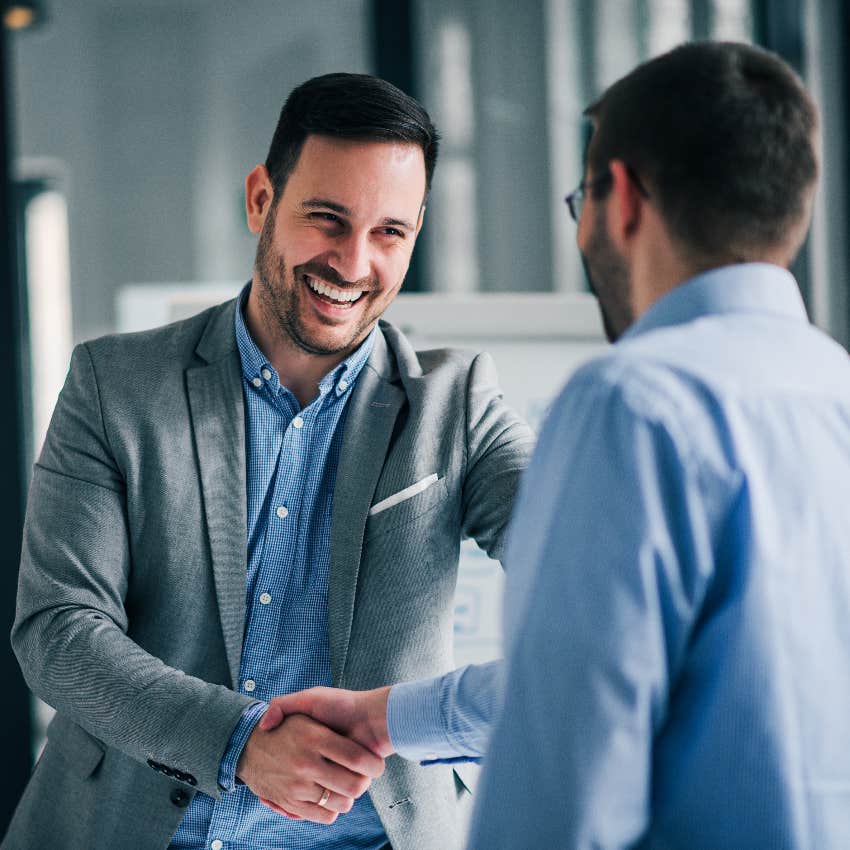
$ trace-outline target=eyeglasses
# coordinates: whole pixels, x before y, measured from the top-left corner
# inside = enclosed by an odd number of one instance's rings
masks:
[[[606,169],[604,173],[589,181],[582,180],[576,189],[571,193],[566,196],[564,200],[568,207],[571,216],[575,222],[579,221],[586,196],[588,192],[594,189],[601,188],[612,181],[612,175],[610,171]]]
[[[574,221],[578,222],[581,216],[583,205],[588,193],[595,189],[601,188],[611,183],[613,178],[610,170],[606,169],[604,173],[589,181],[582,181],[574,191],[565,197],[565,202]],[[646,198],[650,197],[637,175],[630,166],[626,166],[627,173],[641,194]]]

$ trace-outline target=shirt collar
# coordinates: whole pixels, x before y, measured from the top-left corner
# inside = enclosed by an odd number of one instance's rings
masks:
[[[730,313],[757,313],[807,321],[806,310],[795,279],[788,270],[768,263],[744,263],[719,267],[698,275],[678,285],[655,302],[622,336],[623,340],[666,326],[682,324],[703,316]]]
[[[243,311],[251,285],[250,281],[240,293],[235,314],[235,332],[242,368],[243,378],[256,386],[262,386],[257,381],[263,382],[268,381],[275,393],[280,386],[278,374],[251,336],[244,318]],[[351,355],[327,373],[319,383],[319,394],[323,397],[334,386],[338,397],[351,388],[370,355],[373,347],[378,324]]]

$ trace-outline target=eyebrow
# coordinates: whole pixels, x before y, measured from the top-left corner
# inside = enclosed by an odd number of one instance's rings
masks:
[[[302,210],[307,211],[317,209],[327,209],[344,216],[351,217],[353,213],[348,207],[328,199],[318,198],[311,198],[301,202],[300,206]],[[411,231],[415,228],[411,223],[405,220],[389,217],[387,217],[381,220],[381,225],[386,226],[397,226]]]

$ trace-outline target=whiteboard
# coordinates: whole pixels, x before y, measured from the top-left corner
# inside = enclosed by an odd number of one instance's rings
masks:
[[[578,365],[607,348],[595,298],[586,293],[400,294],[386,312],[384,317],[400,328],[417,348],[462,347],[488,351],[495,359],[506,401],[537,429],[552,399]],[[473,541],[463,541],[455,603],[455,660],[458,665],[487,661],[500,655],[501,613],[503,582],[501,566],[479,550]],[[116,296],[119,331],[142,330],[185,318],[239,293],[243,282],[197,284],[135,284],[122,287]]]

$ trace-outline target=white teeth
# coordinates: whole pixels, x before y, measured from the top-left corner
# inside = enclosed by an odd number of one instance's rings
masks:
[[[311,277],[307,276],[306,279],[310,287],[316,292],[334,300],[343,303],[356,301],[362,294],[362,290],[341,290],[328,285]]]

